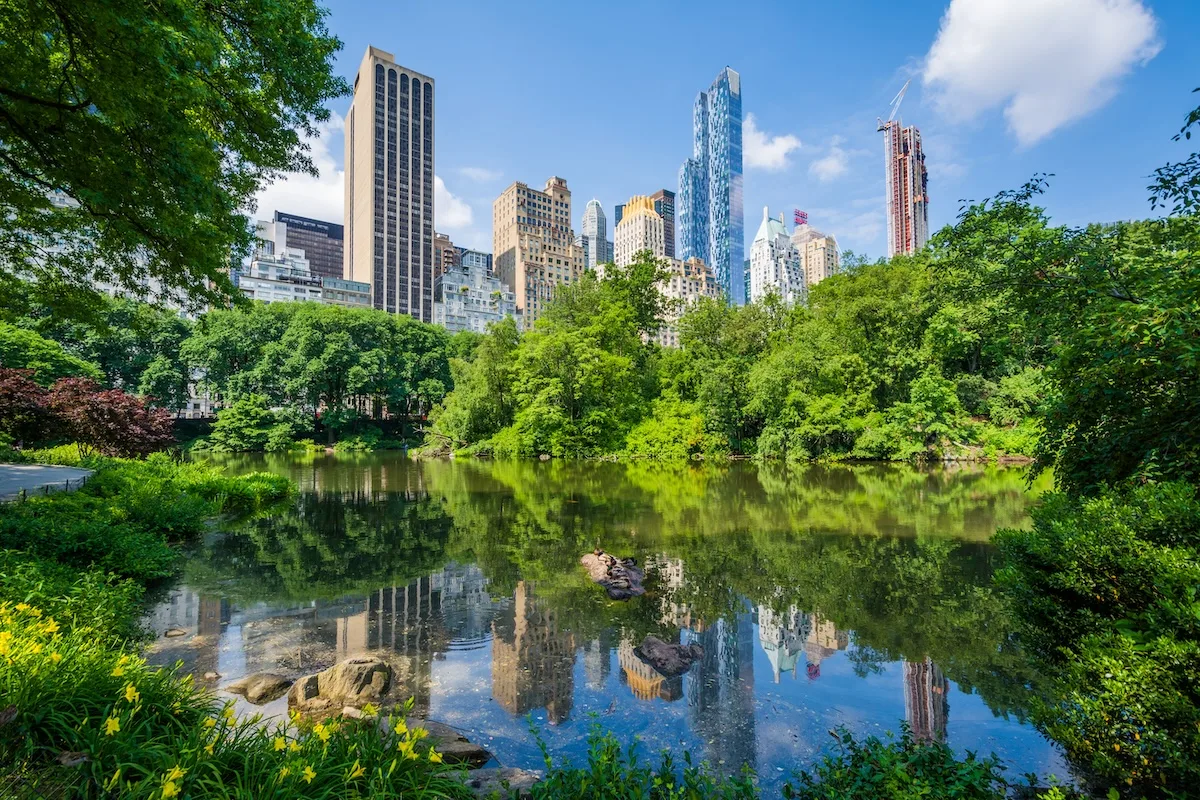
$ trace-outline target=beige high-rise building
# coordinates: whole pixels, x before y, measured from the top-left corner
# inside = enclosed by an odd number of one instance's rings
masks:
[[[514,291],[518,313],[523,315],[523,324],[528,329],[541,314],[559,285],[578,281],[585,269],[582,247],[576,245],[571,225],[571,194],[565,179],[552,177],[547,180],[544,190],[536,190],[521,182],[512,183],[493,203],[493,235],[494,273]]]
[[[797,226],[792,235],[792,243],[799,252],[804,267],[807,290],[825,278],[837,273],[840,269],[840,257],[836,238],[831,235],[826,235],[806,224]]]
[[[626,266],[633,262],[636,253],[642,250],[650,250],[656,257],[665,258],[665,227],[663,217],[654,209],[654,199],[644,196],[633,196],[623,207],[622,217],[614,232],[614,263],[619,266]]]
[[[369,46],[355,78],[353,99],[345,123],[345,278],[371,283],[373,307],[390,312],[409,314],[427,323],[432,320],[434,269],[434,79],[397,64],[392,54]]]
[[[692,257],[685,261],[665,259],[668,275],[658,286],[667,303],[667,310],[664,323],[656,338],[660,345],[667,347],[679,347],[678,320],[687,309],[702,297],[720,300],[722,296],[722,289],[710,267],[698,258]]]

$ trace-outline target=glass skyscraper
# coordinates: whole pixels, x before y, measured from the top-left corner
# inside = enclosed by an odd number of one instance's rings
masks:
[[[581,226],[580,244],[585,249],[585,266],[589,269],[595,270],[598,265],[603,265],[611,261],[613,256],[608,247],[606,217],[598,200],[594,199],[587,203],[582,219]]]
[[[739,74],[726,66],[718,75],[709,89],[698,94],[693,111],[693,155],[680,167],[679,192],[676,200],[677,252],[680,259],[699,257],[710,265],[731,303],[740,304],[745,302],[743,194],[742,109]]]

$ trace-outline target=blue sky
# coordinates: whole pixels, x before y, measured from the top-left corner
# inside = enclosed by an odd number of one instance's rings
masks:
[[[575,230],[586,199],[599,198],[611,220],[613,204],[662,188],[677,189],[677,169],[690,150],[692,100],[726,64],[741,72],[746,125],[745,206],[747,249],[766,204],[774,214],[805,208],[814,227],[836,234],[842,247],[875,256],[885,254],[882,145],[875,123],[905,80],[913,78],[899,117],[922,130],[930,176],[932,229],[953,221],[962,199],[980,199],[1018,185],[1038,171],[1055,173],[1045,204],[1056,221],[1073,224],[1147,216],[1147,176],[1161,163],[1185,157],[1188,145],[1170,141],[1189,109],[1200,104],[1200,46],[1200,2],[1192,0],[845,0],[835,3],[693,2],[354,2],[331,0],[329,26],[345,45],[335,68],[350,80],[369,43],[395,54],[397,61],[436,79],[437,227],[459,243],[491,251],[491,202],[513,179],[539,186],[550,174],[565,177],[573,193]],[[350,103],[347,97],[329,105],[336,117],[312,146],[322,177],[291,176],[260,194],[259,215],[277,210],[341,220],[342,118]]]

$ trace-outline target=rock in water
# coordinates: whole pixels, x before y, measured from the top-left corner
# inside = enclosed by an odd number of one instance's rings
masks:
[[[374,657],[361,657],[344,661],[324,671],[301,678],[294,683],[288,693],[288,705],[302,712],[314,712],[349,706],[361,706],[368,702],[379,703],[391,685],[392,669],[386,662]]]
[[[285,694],[292,684],[291,680],[272,673],[255,673],[232,683],[225,688],[227,692],[244,696],[249,702],[259,705],[270,702]]]
[[[582,557],[581,562],[593,581],[604,587],[611,600],[625,600],[635,596],[642,595],[645,591],[641,584],[644,577],[643,572],[635,566],[633,559],[620,560],[602,551],[595,551]]]
[[[514,768],[489,768],[455,774],[479,797],[484,798],[504,797],[527,798],[531,797],[531,788],[541,777],[541,772]]]
[[[650,634],[634,652],[639,658],[665,677],[675,677],[686,673],[695,661],[703,657],[703,648],[697,644],[686,645],[670,644]]]

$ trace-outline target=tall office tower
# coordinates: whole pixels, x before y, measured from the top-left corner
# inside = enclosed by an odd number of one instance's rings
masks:
[[[803,263],[799,252],[789,236],[782,215],[777,219],[770,218],[768,209],[764,206],[762,222],[752,243],[750,257],[750,298],[752,302],[760,300],[773,290],[786,304],[805,303],[807,290]]]
[[[343,225],[275,211],[272,224],[276,252],[282,252],[289,248],[302,250],[308,260],[311,271],[316,277],[342,278],[344,268]]]
[[[624,214],[621,222],[617,225],[614,236],[614,263],[619,266],[626,266],[632,263],[636,254],[642,250],[649,250],[658,258],[663,258],[665,253],[664,236],[664,221],[654,208],[654,204],[651,198],[642,196],[634,196],[624,206]]]
[[[608,247],[606,217],[598,200],[592,199],[586,205],[581,224],[580,245],[584,248],[585,256],[585,267],[595,270],[598,266],[612,261],[613,256]]]
[[[614,233],[616,228],[622,220],[625,208],[625,204],[617,204],[614,208],[614,222],[613,220]]]
[[[825,278],[837,273],[840,269],[840,256],[837,242],[834,236],[824,234],[805,223],[797,225],[791,239],[800,255],[804,266],[806,285],[809,290]]]
[[[551,176],[541,192],[521,182],[512,183],[493,203],[493,250],[495,274],[514,292],[518,311],[522,314],[525,328],[531,327],[553,295],[558,285],[578,280],[585,270],[582,248],[575,244],[575,235],[571,228],[571,195],[565,179]]]
[[[397,64],[391,54],[368,46],[354,82],[354,92],[345,127],[345,176],[346,278],[371,283],[374,307],[393,313],[409,314],[425,322],[432,321],[434,262],[434,80]]]
[[[655,210],[662,218],[664,225],[664,246],[665,256],[669,258],[675,258],[675,204],[676,194],[666,189],[662,189],[650,196]]]
[[[902,127],[900,120],[890,120],[879,125],[884,135],[888,237],[888,257],[912,253],[922,248],[928,239],[928,180],[920,132],[915,126]]]
[[[742,127],[742,106],[739,74],[727,66],[718,75],[709,89],[698,94],[693,110],[693,156],[685,161],[680,171],[680,188],[676,209],[679,235],[678,258],[699,257],[712,266],[731,303],[745,303],[746,293],[743,265],[744,251]]]

